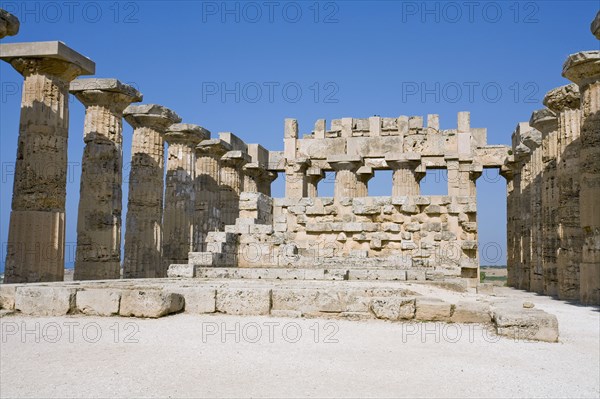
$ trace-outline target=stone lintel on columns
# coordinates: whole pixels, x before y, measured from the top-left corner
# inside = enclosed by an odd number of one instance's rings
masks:
[[[82,55],[59,41],[48,41],[46,42],[10,43],[0,44],[0,59],[9,63],[20,73],[24,75],[28,75],[30,66],[28,63],[19,62],[16,60],[39,59],[48,59],[61,61],[76,66],[78,71],[73,78],[79,75],[93,75],[95,72],[95,63],[90,59]],[[55,74],[58,72],[49,69],[48,73]]]
[[[356,170],[357,175],[363,176],[365,177],[372,176],[373,174],[373,170],[371,167],[367,166],[363,166],[359,167],[357,171]]]
[[[240,138],[232,132],[218,132],[218,138],[224,141],[229,144],[232,148],[232,150],[237,150],[245,152],[248,152],[247,144]]]
[[[0,9],[0,38],[7,36],[13,36],[17,34],[19,30],[20,23],[17,17],[3,9]]]
[[[595,18],[592,22],[590,27],[591,29],[592,34],[599,40],[600,40],[600,11],[598,11]]]
[[[193,124],[181,123],[177,123],[169,126],[166,130],[165,135],[165,139],[169,144],[178,143],[188,144],[193,146],[197,145],[204,140],[210,138],[210,132],[200,126]]]
[[[306,173],[307,176],[311,176],[324,178],[325,176],[325,172],[320,168],[316,166],[311,166],[307,168]]]
[[[579,88],[576,84],[573,83],[558,87],[547,92],[542,103],[548,108],[556,113],[562,112],[566,109],[580,109],[580,93]]]
[[[582,51],[569,56],[563,66],[562,76],[579,85],[580,87],[600,79],[600,51]]]
[[[234,166],[238,166],[238,167],[250,162],[251,160],[250,156],[246,153],[242,151],[238,150],[234,150],[226,153],[221,157],[221,161],[229,165]]]
[[[163,106],[155,104],[144,104],[142,105],[131,105],[126,108],[124,112],[124,117],[129,124],[134,128],[147,127],[163,132],[172,124],[181,122],[181,117],[171,110]]]
[[[211,139],[205,140],[199,143],[196,147],[196,151],[201,155],[212,155],[216,157],[222,157],[226,153],[232,150],[232,148],[230,144],[220,139],[216,138],[217,139]]]
[[[327,161],[333,169],[338,170],[357,170],[361,166],[362,162],[362,158],[357,155],[350,155],[345,154],[341,155],[337,155],[328,157]]]

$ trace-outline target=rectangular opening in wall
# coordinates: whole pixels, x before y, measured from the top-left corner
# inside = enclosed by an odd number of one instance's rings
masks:
[[[506,187],[506,181],[500,174],[499,168],[484,168],[483,172],[480,177],[476,180],[477,200],[478,251],[481,266],[506,267],[507,240]],[[536,237],[540,242],[548,238],[540,235]],[[503,275],[499,270],[496,274],[505,278],[505,274]],[[489,278],[493,273],[487,273]]]
[[[335,171],[325,171],[325,177],[318,183],[317,188],[317,193],[319,197],[333,197],[334,195],[335,175]]]
[[[447,169],[427,169],[425,175],[420,182],[420,193],[425,196],[432,195],[448,195],[448,173]]]
[[[375,170],[373,176],[368,183],[368,196],[392,196],[392,170]]]
[[[286,176],[285,172],[278,172],[277,177],[271,184],[271,196],[274,198],[281,198],[285,197],[285,186]]]

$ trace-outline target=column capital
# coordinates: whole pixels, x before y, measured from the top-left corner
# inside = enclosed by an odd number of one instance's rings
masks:
[[[162,133],[171,125],[175,123],[181,122],[181,118],[173,111],[163,106],[155,104],[144,104],[142,105],[131,105],[126,108],[124,112],[124,118],[132,127],[137,128],[145,127],[157,130]]]
[[[592,22],[590,27],[591,29],[592,34],[599,40],[600,40],[600,10],[596,15],[595,19]]]
[[[246,153],[242,151],[237,150],[235,151],[230,151],[226,153],[221,157],[221,161],[226,165],[235,167],[239,167],[250,162],[251,160],[250,156]]]
[[[290,160],[286,160],[286,169],[290,168],[293,173],[304,173],[311,164],[310,159],[306,158],[295,158],[297,159]]]
[[[220,139],[216,138],[217,139],[208,139],[201,142],[196,146],[196,153],[202,156],[209,155],[207,156],[222,157],[226,153],[232,150],[232,146],[228,143]]]
[[[0,38],[7,36],[13,36],[17,34],[19,30],[20,23],[17,17],[3,9],[0,9]]]
[[[351,170],[355,171],[359,169],[362,165],[363,161],[361,157],[357,155],[336,155],[327,158],[327,161],[332,168],[337,171],[344,170]]]
[[[45,42],[15,43],[0,44],[0,59],[9,63],[21,74],[26,77],[32,74],[39,74],[55,76],[66,81],[70,81],[81,75],[91,75],[95,73],[95,63],[91,60],[68,47],[64,43],[57,41]]]
[[[533,111],[529,123],[530,126],[540,131],[543,135],[548,133],[557,129],[558,119],[555,112],[547,108],[543,108],[538,110]]]
[[[579,88],[576,84],[573,83],[558,87],[547,92],[542,103],[551,110],[557,113],[562,112],[567,109],[579,109],[580,105],[580,95]]]
[[[178,143],[196,147],[201,142],[210,138],[210,132],[202,127],[194,124],[180,123],[169,125],[165,132],[165,139],[169,145]]]
[[[569,55],[563,66],[562,76],[581,86],[600,80],[600,51],[584,51]]]
[[[121,113],[129,104],[142,101],[143,95],[133,87],[123,83],[116,79],[96,78],[84,78],[82,79],[77,79],[71,82],[69,92],[77,97],[78,100],[86,107],[97,105],[101,105],[111,108],[115,108]]]
[[[421,161],[421,154],[415,153],[407,152],[409,153],[404,153],[397,155],[386,155],[385,160],[387,164],[391,167],[396,168],[415,168],[420,165]]]

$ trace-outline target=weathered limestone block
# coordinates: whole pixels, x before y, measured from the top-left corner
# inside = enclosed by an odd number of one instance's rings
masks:
[[[581,174],[580,153],[581,147],[580,130],[581,126],[580,95],[577,85],[571,84],[548,91],[544,99],[544,104],[558,115],[558,138],[557,167],[556,171],[558,191],[558,208],[557,217],[559,236],[557,259],[558,296],[562,299],[579,299],[580,267],[582,257],[583,235],[580,223],[580,208],[579,203],[580,187],[579,183]]]
[[[123,274],[125,278],[145,278],[165,277],[167,271],[163,266],[161,253],[163,235],[162,228],[164,184],[164,134],[167,128],[174,123],[180,123],[181,119],[174,111],[159,105],[150,104],[146,105],[130,105],[124,112],[125,119],[134,128],[132,148],[132,156],[129,180],[129,187],[128,208],[126,221],[125,248],[123,267]]]
[[[123,170],[122,127],[123,112],[129,104],[143,100],[142,94],[133,88],[115,79],[102,79],[91,78],[72,81],[69,90],[85,105],[86,111],[83,137],[85,144],[82,161],[82,168],[79,207],[77,223],[77,243],[74,280],[113,279],[120,278],[121,248],[122,168]]]
[[[417,320],[428,321],[450,321],[452,313],[452,305],[436,298],[416,298],[416,308],[415,317]]]
[[[184,300],[183,295],[171,292],[167,292],[159,289],[154,289],[142,290],[134,289],[132,290],[124,290],[122,293],[119,314],[122,316],[128,316],[150,318],[156,318],[181,311],[184,306]]]
[[[271,290],[264,288],[221,288],[217,290],[216,299],[216,311],[218,312],[236,315],[268,315],[271,308]]]
[[[184,309],[185,313],[197,314],[214,313],[216,310],[216,290],[212,288],[198,287],[188,287],[184,288],[178,288],[177,293],[181,294],[184,298],[185,304]]]
[[[52,281],[62,280],[64,276],[65,236],[65,207],[66,195],[69,92],[69,82],[81,75],[94,74],[95,63],[59,42],[33,42],[0,44],[0,59],[6,61],[25,78],[23,85],[18,146],[15,168],[12,205],[7,244],[5,283]]]
[[[78,311],[87,315],[104,316],[110,316],[119,314],[119,310],[121,297],[121,292],[117,290],[112,290],[104,288],[99,289],[87,289],[78,291],[76,297],[76,308]]]
[[[163,219],[163,269],[160,274],[166,276],[170,264],[179,264],[186,263],[188,259],[188,253],[194,250],[194,222],[196,202],[195,197],[196,193],[195,180],[195,148],[203,140],[210,139],[210,131],[194,124],[178,123],[168,127],[164,136],[168,144],[168,151],[165,190],[165,203]]]
[[[75,301],[76,289],[63,287],[33,286],[21,286],[16,289],[15,300],[15,310],[19,311],[24,314],[36,316],[61,316],[71,313],[75,307]]]
[[[600,196],[600,51],[587,51],[570,55],[563,67],[563,76],[576,83],[579,87],[581,94],[581,128],[580,139],[581,143],[580,158],[580,187],[579,200],[580,222],[583,244],[580,268],[580,283],[579,298],[583,303],[600,305],[600,208],[598,204]],[[599,17],[597,16],[592,27],[595,35],[599,36]]]
[[[19,30],[20,24],[18,18],[13,15],[5,10],[0,9],[0,39],[6,36],[13,36],[17,34]]]
[[[221,170],[220,160],[223,155],[232,149],[231,145],[220,139],[203,140],[196,148],[196,162],[195,171],[196,175],[195,184],[195,204],[194,229],[194,252],[202,252],[206,251],[206,235],[211,231],[222,230],[220,196],[220,178]]]
[[[403,297],[387,297],[385,298],[373,298],[370,307],[371,310],[378,319],[393,320],[391,321],[400,320],[407,320],[415,318],[415,298]]]
[[[524,309],[506,307],[496,308],[492,310],[492,319],[496,326],[497,334],[519,340],[530,340],[550,342],[558,342],[559,332],[557,317],[538,309]]]
[[[4,284],[0,284],[0,309],[14,310],[15,302],[15,298],[17,285],[9,284],[11,285]]]
[[[337,292],[332,290],[302,289],[274,289],[272,296],[272,308],[278,310],[297,310],[304,314],[318,312],[340,312],[344,310],[342,302],[339,297]]]
[[[467,302],[463,301],[455,304],[454,311],[451,318],[451,321],[457,323],[491,323],[490,307],[488,304],[477,302]]]

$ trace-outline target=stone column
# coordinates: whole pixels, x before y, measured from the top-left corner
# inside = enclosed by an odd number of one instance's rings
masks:
[[[221,157],[226,153],[232,149],[231,145],[219,139],[212,139],[201,142],[196,148],[196,196],[194,238],[194,252],[206,252],[206,236],[209,232],[222,230],[221,219],[220,187]]]
[[[252,162],[243,166],[244,178],[244,191],[247,192],[262,193],[269,196],[271,195],[271,184],[277,176],[276,173],[264,169],[264,166],[257,162]]]
[[[244,179],[242,169],[244,165],[250,161],[250,157],[245,153],[241,151],[228,151],[221,159],[220,189],[221,219],[222,227],[229,225],[234,225],[239,215],[239,200],[240,194],[243,190],[243,185]]]
[[[507,284],[510,286],[514,286],[516,278],[515,279],[516,254],[517,235],[515,225],[517,209],[516,204],[517,193],[515,190],[515,182],[514,175],[516,171],[513,157],[509,156],[506,164],[501,167],[500,174],[506,179],[507,187],[507,267],[508,265],[507,274],[508,279]]]
[[[20,23],[17,17],[6,11],[0,8],[0,39],[9,36],[13,36],[17,34],[19,30]]]
[[[364,184],[360,182],[357,173],[358,169],[362,166],[362,160],[359,156],[339,155],[327,159],[327,161],[335,171],[334,199],[349,198],[354,198],[362,195],[364,191]]]
[[[539,228],[540,248],[539,258],[541,263],[543,287],[540,292],[549,295],[558,295],[556,255],[558,248],[558,225],[557,221],[558,197],[558,192],[556,184],[556,163],[558,140],[557,136],[558,122],[556,115],[552,110],[545,108],[533,112],[529,124],[542,133],[542,144],[541,187],[541,207],[540,211],[541,219]]]
[[[114,79],[77,79],[71,83],[70,90],[86,107],[86,112],[83,137],[85,144],[82,161],[79,208],[77,223],[77,242],[74,280],[120,279],[121,257],[121,237],[122,181],[123,156],[122,151],[122,121],[124,109],[133,102],[142,101],[142,95],[132,87]]]
[[[77,53],[60,42],[36,42],[32,43],[13,43],[0,45],[0,58],[9,63],[25,78],[23,86],[18,145],[15,169],[12,204],[7,244],[5,283],[19,283],[63,280],[65,247],[65,214],[69,112],[69,83],[79,75],[93,74],[96,66],[92,61]]]
[[[357,177],[357,186],[356,197],[364,197],[368,196],[368,181],[372,178],[374,173],[372,168],[368,166],[362,166],[356,171]]]
[[[392,197],[407,196],[414,196],[420,194],[420,182],[424,175],[425,174],[417,170],[420,168],[420,156],[416,154],[404,154],[403,156],[394,159],[386,157],[386,163],[393,169],[392,182]]]
[[[318,183],[325,177],[325,173],[321,168],[315,167],[311,167],[306,170],[307,191],[306,196],[312,198],[318,197]]]
[[[275,181],[278,175],[276,171],[264,170],[259,177],[257,181],[257,186],[258,192],[266,195],[270,197],[271,195],[271,186],[273,181]]]
[[[558,294],[561,299],[575,300],[579,298],[579,275],[583,238],[580,223],[579,200],[579,181],[581,173],[579,158],[581,145],[580,140],[580,97],[578,87],[573,84],[550,90],[544,98],[544,104],[558,115],[558,136],[557,169],[558,203],[557,216],[559,236],[559,247],[557,253],[557,266]]]
[[[580,214],[580,223],[582,230],[583,248],[582,261],[580,267],[580,294],[579,299],[586,304],[600,304],[600,51],[588,51],[570,55],[563,68],[563,76],[576,83],[579,87],[581,94],[581,110],[582,114],[581,127],[580,178],[580,194],[579,198]],[[598,15],[591,28],[600,40],[600,18]]]
[[[289,160],[286,161],[285,173],[286,181],[286,189],[285,194],[286,198],[295,199],[303,198],[307,196],[307,181],[305,172],[310,164],[309,160],[304,158]]]
[[[181,118],[173,111],[160,105],[151,104],[129,106],[124,113],[125,120],[134,127],[132,147],[132,156],[129,179],[129,191],[125,238],[124,271],[124,278],[145,278],[164,277],[161,257],[163,233],[162,228],[164,184],[164,134],[167,128],[174,123],[180,122]]]
[[[164,136],[168,144],[167,169],[165,187],[165,202],[163,218],[163,269],[160,275],[166,275],[168,268],[171,264],[188,264],[188,252],[193,252],[195,204],[195,182],[196,146],[203,140],[210,138],[210,132],[199,126],[191,124],[178,123],[170,126]]]

